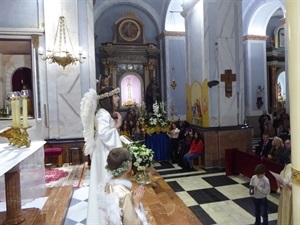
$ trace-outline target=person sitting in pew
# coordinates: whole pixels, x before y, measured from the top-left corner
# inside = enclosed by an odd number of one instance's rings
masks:
[[[283,152],[282,150],[279,156],[279,163],[286,165],[290,163],[291,163],[290,157],[291,155],[291,141],[290,139],[286,139],[284,143],[284,147]]]
[[[263,157],[267,157],[272,147],[272,138],[271,140],[268,133],[264,133],[262,136],[262,139],[259,143],[259,145],[256,150],[256,155],[262,157],[263,160]]]
[[[282,139],[276,136],[273,139],[272,143],[272,147],[268,155],[268,159],[272,159],[271,160],[279,162],[279,156],[283,150],[284,146]]]
[[[191,170],[193,169],[192,160],[194,158],[198,158],[201,153],[202,155],[203,145],[204,147],[203,142],[199,132],[195,132],[194,134],[194,138],[191,145],[189,152],[184,155],[184,162],[186,167]]]

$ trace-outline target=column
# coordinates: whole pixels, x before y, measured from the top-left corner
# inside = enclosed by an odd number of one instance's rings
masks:
[[[271,87],[272,101],[270,105],[275,108],[277,107],[277,90],[276,92],[277,88],[277,77],[276,75],[277,65],[274,64],[270,66],[271,68],[272,73],[271,75],[271,79],[272,83]]]
[[[300,13],[299,15],[300,7],[300,0],[286,0],[286,21],[287,29],[286,33],[287,35],[288,52],[289,84],[290,108],[291,137],[292,149],[292,166],[296,175],[297,175],[293,181],[293,224],[300,224],[300,216],[299,212],[300,204],[300,138],[300,129],[298,125],[300,122],[299,106],[300,86],[300,78],[299,74],[300,68],[299,60],[300,56],[300,32],[299,28],[300,24]]]

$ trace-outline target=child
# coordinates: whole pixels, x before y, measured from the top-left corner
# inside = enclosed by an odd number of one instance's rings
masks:
[[[100,208],[105,215],[106,223],[110,225],[147,225],[146,215],[141,201],[144,194],[144,186],[139,186],[131,191],[132,183],[128,180],[126,178],[129,172],[131,172],[131,160],[130,154],[127,149],[120,147],[122,148],[116,148],[111,150],[108,155],[106,168],[112,176],[105,186],[99,189],[99,202],[101,202]]]
[[[258,164],[255,169],[255,171],[254,169],[255,175],[252,176],[250,183],[250,193],[253,197],[253,201],[255,209],[255,215],[256,219],[255,221],[255,225],[259,225],[261,224],[260,217],[262,213],[263,221],[263,225],[268,225],[268,215],[267,208],[268,204],[267,199],[267,195],[270,194],[270,185],[269,180],[265,175],[265,166],[262,164]],[[251,194],[251,188],[253,188],[253,192]]]

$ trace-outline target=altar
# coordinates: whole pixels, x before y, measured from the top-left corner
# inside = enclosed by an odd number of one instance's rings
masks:
[[[0,214],[0,218],[5,218],[4,220],[0,220],[0,224],[10,225],[11,224],[27,224],[26,221],[33,221],[38,219],[39,209],[34,208],[32,209],[27,209],[25,213],[21,208],[22,203],[21,199],[37,198],[43,196],[46,190],[45,179],[44,156],[44,147],[45,141],[38,141],[36,142],[32,142],[29,148],[24,147],[20,148],[6,144],[0,144],[0,157],[1,161],[0,168],[0,201],[6,201],[6,212],[1,212]],[[5,193],[3,191],[5,185]],[[5,214],[5,216],[1,216],[1,215]],[[33,216],[34,220],[32,220]]]
[[[153,133],[150,135],[147,134],[145,138],[145,143],[147,147],[147,148],[151,148],[154,152],[154,159],[157,161],[166,161],[170,159],[170,139],[167,133],[162,132],[160,133]]]

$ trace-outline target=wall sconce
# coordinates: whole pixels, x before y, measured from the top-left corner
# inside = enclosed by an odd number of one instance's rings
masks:
[[[41,59],[46,61],[50,64],[52,63],[56,63],[61,66],[65,69],[66,66],[70,64],[83,63],[86,57],[82,55],[82,50],[79,50],[77,57],[74,53],[73,47],[71,41],[68,31],[65,18],[64,16],[60,16],[59,19],[57,30],[55,35],[53,49],[51,50],[47,50],[47,54],[43,56],[43,50],[39,48],[39,54],[41,57]],[[69,44],[68,46],[67,44],[67,36],[68,38]]]

